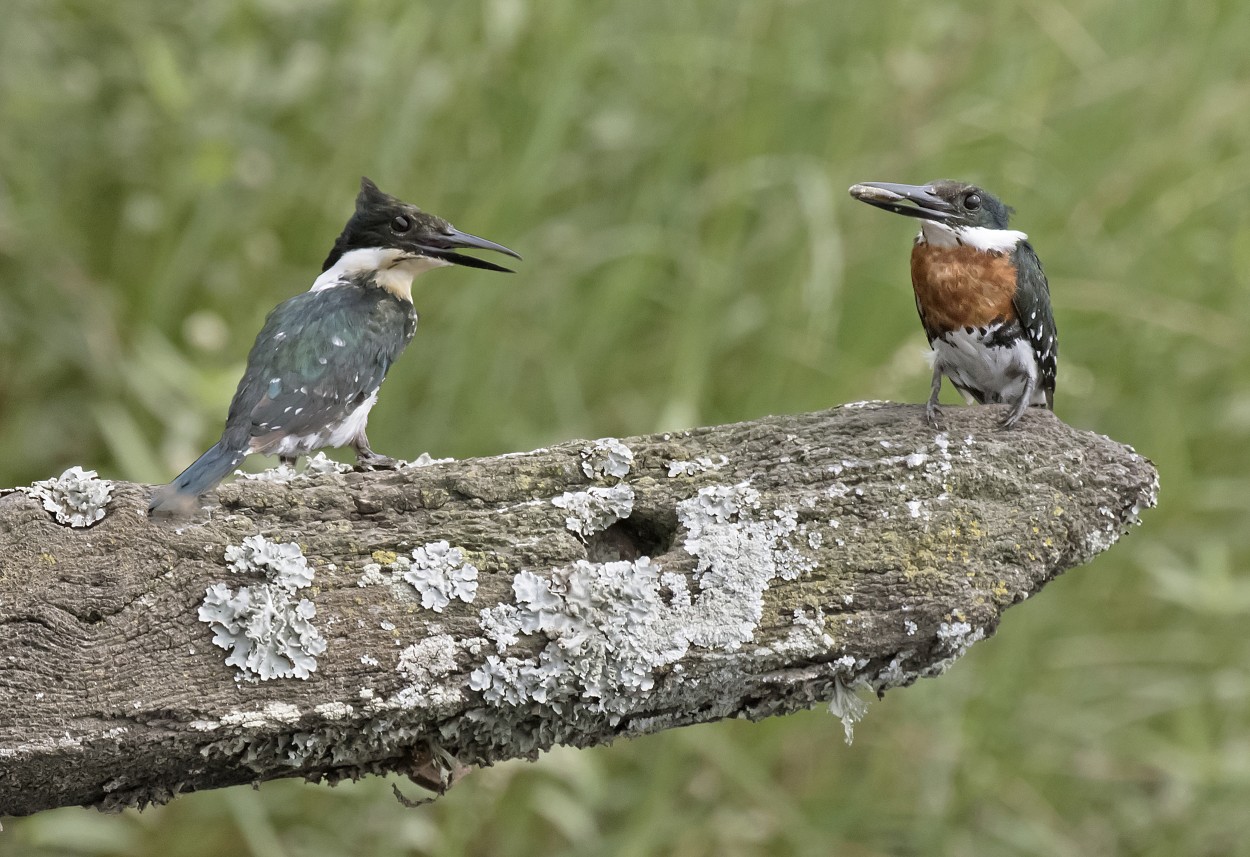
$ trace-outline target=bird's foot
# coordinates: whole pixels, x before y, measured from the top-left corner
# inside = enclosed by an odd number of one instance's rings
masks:
[[[925,412],[925,422],[931,429],[940,430],[944,427],[941,410],[935,402],[930,402],[926,405]]]
[[[397,459],[368,450],[357,454],[357,469],[365,471],[378,470],[391,470],[400,468],[401,462]]]
[[[998,426],[998,430],[1010,430],[1019,422],[1028,405],[1022,403],[1013,407],[1006,416],[999,421]]]

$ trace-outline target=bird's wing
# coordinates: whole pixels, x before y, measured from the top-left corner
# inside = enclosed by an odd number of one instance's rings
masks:
[[[1039,382],[1045,393],[1048,407],[1052,408],[1056,384],[1058,351],[1058,337],[1051,304],[1048,283],[1037,255],[1027,242],[1020,241],[1012,257],[1017,270],[1017,287],[1013,300],[1013,305],[1020,325],[1031,346],[1039,367],[1040,374]]]
[[[936,329],[931,327],[927,319],[922,305],[919,296],[915,294],[915,302],[916,308],[930,346],[937,337],[939,332]]]
[[[226,432],[237,444],[246,445],[249,439],[275,433],[299,436],[317,432],[346,418],[376,391],[390,367],[413,334],[416,315],[380,290],[337,287],[317,292],[307,292],[283,302],[270,313],[248,357],[247,367],[231,405]]]

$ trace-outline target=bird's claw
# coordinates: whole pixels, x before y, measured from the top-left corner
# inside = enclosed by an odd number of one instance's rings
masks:
[[[395,458],[377,453],[370,452],[357,455],[357,469],[362,471],[383,470],[391,470],[400,468],[401,462]]]
[[[1027,408],[1021,407],[1013,407],[1009,413],[998,422],[998,430],[1002,431],[1011,430],[1019,421]]]
[[[940,408],[935,404],[929,403],[925,409],[925,422],[931,429],[939,430],[943,429],[942,413]]]

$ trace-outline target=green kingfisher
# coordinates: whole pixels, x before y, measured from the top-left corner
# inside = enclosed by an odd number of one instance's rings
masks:
[[[510,273],[510,269],[455,251],[466,248],[489,250],[521,258],[507,247],[456,229],[446,221],[381,191],[372,181],[363,177],[355,209],[309,290],[283,302],[270,312],[249,354],[246,369],[232,400],[221,439],[169,484],[156,489],[149,512],[170,513],[190,510],[198,497],[213,488],[250,453],[272,454],[291,466],[299,456],[322,448],[352,446],[363,469],[395,467],[395,460],[371,450],[365,426],[385,376],[414,335],[418,320],[411,294],[414,277],[430,269],[454,264]]]
[[[1007,228],[1011,209],[983,188],[951,180],[937,180],[922,186],[867,182],[850,187],[852,197],[888,211],[921,219],[921,227],[912,248],[911,273],[916,305],[934,356],[931,390],[925,413],[927,422],[936,428],[940,415],[938,400],[943,376],[948,378],[969,404],[1007,403],[1012,406],[1000,423],[1002,428],[1014,427],[1029,405],[1052,409],[1057,370],[1058,345],[1047,280],[1025,233]]]

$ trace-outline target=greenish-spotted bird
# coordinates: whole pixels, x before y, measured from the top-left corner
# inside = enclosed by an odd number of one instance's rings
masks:
[[[388,370],[413,337],[418,322],[411,295],[414,277],[430,269],[454,264],[506,272],[511,270],[456,251],[467,248],[489,250],[521,258],[509,248],[455,229],[448,222],[385,193],[363,177],[355,211],[334,244],[310,290],[280,303],[268,316],[248,356],[247,367],[231,403],[221,439],[169,484],[156,489],[150,505],[150,513],[188,512],[250,453],[277,455],[283,463],[293,464],[298,456],[323,448],[353,446],[361,468],[394,467],[395,460],[372,451],[366,433],[366,422]]]

